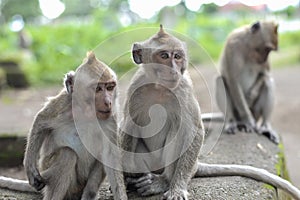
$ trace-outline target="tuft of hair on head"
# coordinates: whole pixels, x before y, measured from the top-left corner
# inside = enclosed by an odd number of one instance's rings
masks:
[[[87,63],[90,64],[92,64],[95,60],[96,62],[96,57],[94,52],[92,51],[88,51],[87,54]]]
[[[159,36],[165,35],[166,33],[164,30],[163,26],[164,25],[160,24],[160,29],[158,33]]]

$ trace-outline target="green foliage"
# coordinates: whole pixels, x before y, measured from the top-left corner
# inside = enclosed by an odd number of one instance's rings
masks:
[[[182,33],[184,33],[191,37],[198,42],[213,60],[217,60],[219,57],[225,41],[227,36],[233,29],[249,22],[245,22],[244,19],[232,21],[230,18],[226,18],[217,16],[203,15],[198,15],[198,16],[188,20],[182,18],[179,24],[175,29]],[[197,60],[193,60],[193,62],[205,62],[207,58],[202,57],[202,59],[200,54]]]
[[[290,32],[286,32],[283,34],[279,34],[279,40],[280,46],[281,48],[285,48],[295,45],[299,46],[300,36],[300,31],[294,31]]]
[[[0,51],[2,52],[1,55],[0,59],[1,59],[3,52],[9,52],[14,51],[16,50],[17,42],[18,42],[17,35],[16,33],[12,33],[8,28],[8,27],[3,25],[0,29]]]
[[[105,39],[106,35],[101,31],[101,27],[93,24],[65,24],[61,25],[57,25],[37,27],[29,27],[28,30],[34,40],[31,48],[35,57],[35,61],[28,63],[25,68],[26,73],[29,75],[29,80],[34,83],[40,82],[49,83],[56,83],[61,80],[63,76],[67,71],[75,69],[82,61],[87,51],[93,49],[100,42]]]
[[[93,9],[93,7],[91,5],[90,1],[84,0],[62,0],[62,1],[65,5],[65,10],[62,15],[63,16],[84,16],[90,14],[90,13]]]
[[[275,52],[271,53],[271,66],[274,67],[282,67],[294,65],[298,65],[299,62],[300,64],[300,53],[299,55],[300,49],[299,43],[300,39],[300,31],[295,31],[291,32],[287,32],[279,34],[279,48],[278,52]]]
[[[39,7],[39,1],[37,0],[26,0],[26,3],[25,1],[15,0],[4,0],[0,1],[0,16],[3,15],[6,21],[12,20],[11,19],[12,17],[17,14],[22,16],[26,22],[27,21],[30,20],[40,15],[41,13]]]
[[[213,3],[208,3],[210,4],[203,4],[201,7],[201,11],[204,13],[209,14],[216,13],[218,11],[218,7],[217,5]]]
[[[31,58],[27,58],[18,47],[18,34],[11,32],[7,26],[3,26],[0,30],[0,61],[7,60],[13,61],[19,63],[22,67],[31,83],[36,84],[57,84],[61,82],[64,74],[70,70],[74,70],[82,61],[88,50],[95,50],[99,58],[111,66],[118,74],[122,74],[134,66],[130,54],[131,44],[135,41],[141,41],[154,33],[150,32],[135,32],[126,36],[126,34],[119,40],[115,41],[110,39],[124,32],[140,28],[151,27],[158,27],[158,24],[141,23],[123,28],[119,26],[110,26],[109,24],[116,24],[117,18],[104,17],[104,11],[99,10],[95,10],[93,14],[94,18],[85,23],[74,22],[70,23],[65,22],[61,23],[55,23],[41,26],[31,25],[27,25],[25,31],[29,34],[32,39],[32,44],[30,47],[32,54]],[[188,44],[190,57],[190,61],[194,64],[209,62],[212,60],[217,61],[219,57],[227,36],[232,30],[244,24],[247,24],[256,20],[245,18],[234,20],[222,17],[203,15],[195,15],[189,19],[181,18],[174,29],[179,33],[185,35],[190,41],[194,40],[193,44]],[[271,54],[272,66],[285,66],[294,63],[300,63],[300,58],[299,51],[300,31],[296,32],[287,32],[279,34],[279,52]],[[109,37],[109,42],[105,43]]]

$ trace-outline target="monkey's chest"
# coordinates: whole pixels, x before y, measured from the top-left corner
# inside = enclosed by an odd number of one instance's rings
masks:
[[[159,117],[162,115],[169,115],[175,112],[177,112],[177,108],[180,108],[179,103],[177,98],[172,92],[172,91],[158,86],[150,85],[152,86],[147,86],[137,89],[135,93],[133,93],[129,102],[129,113],[133,120],[138,124],[143,126],[151,122],[151,116],[155,117]]]
[[[256,64],[251,64],[253,65],[249,65],[245,66],[245,70],[242,71],[239,75],[238,80],[241,87],[245,94],[246,94],[253,85],[257,79],[257,78],[259,75],[264,69],[260,68],[262,67]]]
[[[93,157],[86,148],[83,142],[88,143],[88,141],[93,141],[93,138],[85,138],[89,136],[88,134],[80,136],[77,131],[75,127],[70,127],[68,128],[64,127],[61,129],[58,128],[53,134],[53,138],[52,139],[56,145],[55,149],[52,150],[54,151],[60,149],[58,148],[68,147],[70,148],[77,154],[79,161],[82,160],[88,163],[84,164],[87,166],[92,164],[94,159]]]

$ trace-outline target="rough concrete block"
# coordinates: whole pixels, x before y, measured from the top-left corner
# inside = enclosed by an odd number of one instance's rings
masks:
[[[275,174],[279,174],[287,179],[285,168],[284,156],[281,148],[269,141],[266,137],[252,133],[253,134],[242,133],[242,132],[234,135],[222,134],[213,150],[207,155],[201,158],[201,162],[211,163],[234,164],[244,164],[262,168],[267,170]],[[246,178],[233,176],[235,177],[198,178],[194,178],[189,185],[190,199],[197,200],[213,200],[217,199],[236,200],[247,200],[286,199],[285,193],[283,193],[269,185]],[[16,199],[20,200],[31,199],[41,199],[41,196],[34,194],[19,193],[10,190],[0,189],[0,200],[5,199]],[[101,188],[99,194],[99,199],[107,200],[112,199],[112,195],[109,191],[109,187],[106,181]],[[129,199],[138,200],[153,200],[160,199],[160,195],[144,198],[146,197],[139,197],[135,194],[131,193],[129,194]]]

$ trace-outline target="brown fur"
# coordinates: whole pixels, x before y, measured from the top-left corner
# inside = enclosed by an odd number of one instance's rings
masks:
[[[116,136],[117,126],[113,115],[115,114],[112,108],[116,101],[114,89],[116,82],[116,76],[113,71],[103,63],[98,60],[92,52],[88,52],[86,60],[78,68],[75,73],[71,72],[66,75],[65,83],[66,87],[55,97],[49,98],[49,100],[36,116],[31,130],[28,136],[28,140],[24,162],[30,185],[39,190],[43,189],[44,196],[44,200],[61,199],[92,199],[96,198],[97,191],[106,174],[111,184],[115,199],[127,199],[126,192],[124,186],[122,173],[102,165],[98,159],[98,155],[102,155],[106,160],[115,159],[121,161],[117,157],[113,157],[109,150],[110,146],[103,139],[104,132],[112,138],[112,142],[116,145]],[[103,133],[96,129],[89,122],[94,116],[98,118],[97,122],[102,126]],[[80,121],[75,125],[74,123],[76,112],[79,119],[83,119],[83,125]],[[93,145],[86,146],[97,152],[92,155],[90,151],[84,147],[85,143]],[[84,135],[79,135],[79,129],[85,130]]]
[[[129,187],[133,185],[142,196],[165,192],[164,196],[168,199],[187,199],[187,186],[197,167],[197,159],[203,139],[203,128],[200,115],[200,108],[193,94],[191,81],[188,73],[186,69],[188,63],[185,44],[173,36],[168,34],[161,27],[160,31],[148,40],[134,44],[132,52],[134,61],[138,64],[141,64],[140,68],[131,81],[127,95],[124,112],[125,112],[122,136],[122,147],[129,152],[144,153],[158,152],[148,156],[130,156],[125,154],[123,159],[124,169],[131,173],[126,174]],[[158,129],[156,134],[151,135],[151,131],[155,130],[163,119],[164,115],[159,111],[164,108],[167,114],[165,124],[162,125],[162,130]],[[153,111],[153,106],[158,104],[163,107]],[[138,126],[144,127],[149,126],[154,128],[147,129],[136,127]],[[167,152],[166,147],[169,143],[172,146]],[[134,172],[145,172],[143,177],[140,173],[135,174]],[[136,180],[135,176],[139,176]]]
[[[238,130],[243,130],[247,132],[256,132],[267,135],[273,142],[278,143],[279,139],[276,133],[271,127],[269,122],[272,109],[274,102],[274,91],[273,80],[270,74],[270,68],[268,60],[269,53],[278,49],[278,37],[277,30],[278,26],[275,22],[263,21],[239,28],[235,30],[229,35],[221,58],[220,65],[221,76],[217,80],[217,101],[220,108],[225,115],[226,112],[226,124],[225,131],[229,133],[234,133]],[[222,95],[224,87],[227,98],[227,104]],[[258,123],[262,120],[261,124]]]

